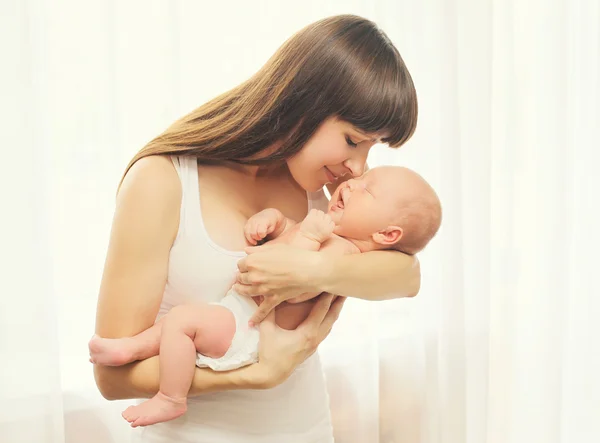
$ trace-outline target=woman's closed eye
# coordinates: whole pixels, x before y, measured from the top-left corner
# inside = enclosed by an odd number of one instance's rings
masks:
[[[357,147],[358,143],[353,142],[351,138],[348,136],[346,136],[346,141],[349,146],[353,147]]]

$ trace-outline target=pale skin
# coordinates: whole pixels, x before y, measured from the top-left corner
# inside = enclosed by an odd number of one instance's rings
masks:
[[[107,339],[96,336],[90,342],[90,359],[93,363],[112,366],[122,365],[139,359],[153,357],[159,349],[161,374],[159,392],[151,399],[137,406],[130,406],[122,415],[135,427],[149,425],[174,419],[184,414],[187,408],[187,394],[192,383],[196,352],[216,359],[226,354],[236,330],[234,315],[222,306],[205,303],[178,305],[151,328],[131,338]],[[286,217],[278,209],[268,208],[249,218],[244,229],[246,240],[251,244],[267,240],[313,251],[325,250],[337,255],[358,253],[387,247],[401,238],[403,230],[394,224],[394,208],[406,188],[395,168],[378,168],[358,179],[343,184],[334,192],[327,214],[314,208],[300,224]],[[276,307],[276,324],[283,329],[293,330],[309,316],[313,305],[306,301],[317,294],[305,294]],[[350,239],[333,233],[353,235]],[[259,306],[261,300],[255,299]]]
[[[177,232],[181,191],[178,176],[170,160],[163,157],[150,157],[137,162],[127,175],[119,192],[97,310],[96,335],[108,338],[131,337],[151,327],[156,319],[166,280],[168,265],[168,253]],[[272,320],[261,326],[261,362],[235,371],[218,373],[205,369],[196,369],[189,395],[196,396],[202,393],[234,389],[263,389],[271,387],[286,379],[294,367],[313,353],[317,344],[325,338],[341,308],[341,303],[330,307],[331,299],[323,298],[317,302],[309,320],[305,322],[294,331],[279,330]],[[158,358],[150,357],[125,366],[114,367],[94,365],[94,374],[101,393],[108,399],[127,399],[152,397],[158,392],[159,372]],[[212,203],[220,201],[218,197],[213,200],[207,197],[203,201],[203,212],[221,214],[227,209],[217,207]],[[241,191],[245,185],[234,181],[229,183],[230,192]],[[220,175],[202,174],[206,181]],[[218,234],[214,229],[211,234]]]
[[[119,191],[99,297],[95,333],[104,338],[132,337],[150,328],[155,323],[166,282],[170,249],[177,233],[181,200],[181,184],[170,159],[152,155],[136,162],[127,174]],[[215,242],[228,249],[239,250],[249,245],[243,234],[243,228],[250,216],[267,208],[275,208],[291,219],[303,219],[306,214],[306,190],[314,191],[327,184],[342,181],[344,175],[360,176],[363,172],[368,151],[375,141],[346,123],[334,120],[324,123],[299,154],[284,167],[265,169],[235,165],[199,166],[202,195],[202,212],[207,231]],[[385,251],[353,255],[357,259],[345,261],[324,279],[318,261],[311,256],[306,265],[298,266],[311,252],[281,244],[276,251],[279,270],[289,266],[283,274],[269,263],[274,257],[273,253],[258,252],[239,265],[260,271],[265,280],[265,296],[271,296],[271,286],[291,298],[309,292],[329,292],[345,296],[356,296],[357,292],[372,299],[381,299],[391,296],[412,296],[418,292],[420,278],[417,259],[393,252]],[[188,396],[234,389],[263,389],[272,387],[284,381],[298,365],[311,355],[330,331],[342,307],[341,298],[332,303],[332,296],[318,298],[307,319],[294,330],[285,330],[276,325],[273,313],[260,323],[260,362],[233,371],[217,372],[195,367]],[[121,366],[94,365],[95,380],[102,395],[110,400],[154,397],[159,390],[159,360],[155,355]],[[353,145],[348,145],[345,136],[352,137]],[[370,256],[367,261],[358,260],[362,256]],[[386,283],[377,283],[379,276]]]
[[[378,168],[377,175],[368,172],[359,180],[348,180],[331,191],[332,197],[329,207],[329,213],[337,225],[335,233],[351,240],[364,254],[332,258],[328,254],[298,253],[292,261],[283,247],[265,245],[245,249],[251,254],[239,262],[238,283],[233,287],[237,292],[248,296],[263,295],[264,300],[250,321],[258,325],[276,306],[285,301],[305,300],[324,288],[329,292],[342,294],[346,296],[371,300],[380,300],[414,295],[412,287],[420,276],[418,260],[414,257],[411,265],[406,267],[407,255],[385,250],[403,236],[402,228],[395,223],[391,213],[385,211],[399,198],[410,199],[421,195],[437,200],[435,193],[423,179],[412,171],[401,168],[401,174],[396,174],[393,167]],[[280,285],[287,279],[287,266],[295,266],[303,286],[288,288]],[[351,207],[347,205],[344,211],[336,209],[335,204],[342,194],[351,192],[355,195]],[[317,285],[311,285],[315,271],[319,277]],[[402,262],[397,273],[393,273],[394,265]],[[393,293],[403,286],[408,293]],[[398,279],[404,279],[402,285],[394,286]],[[305,294],[301,297],[297,296],[298,292]],[[371,284],[365,287],[367,280]]]
[[[160,373],[159,391],[155,396],[139,405],[127,407],[122,416],[134,427],[145,426],[174,419],[184,414],[187,409],[187,396],[193,381],[196,353],[215,358],[223,357],[231,344],[236,329],[234,315],[223,306],[205,303],[196,303],[176,306],[152,327],[135,336],[118,339],[110,339],[94,336],[90,342],[90,362],[100,365],[117,366],[159,355]],[[315,210],[306,217],[301,228],[287,234],[282,232],[278,240],[296,247],[318,250],[322,242],[330,236],[333,230],[333,223],[327,215]],[[275,323],[281,328],[294,331],[310,314],[314,306],[313,300],[297,304],[282,304],[275,310]],[[279,217],[285,218],[281,212],[273,209],[264,211],[251,218],[246,225],[252,225],[256,218],[261,219],[271,211]],[[292,221],[288,220],[287,227],[292,227]],[[258,235],[254,230],[253,237]]]

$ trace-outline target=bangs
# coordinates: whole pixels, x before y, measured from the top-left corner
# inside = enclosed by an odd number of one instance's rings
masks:
[[[295,149],[302,146],[325,119],[335,116],[365,133],[375,135],[391,147],[399,147],[411,137],[416,128],[418,109],[416,93],[412,79],[398,51],[383,31],[370,21],[357,16],[345,15],[325,19],[312,25],[293,37],[281,50],[271,75],[271,81],[256,88],[260,91],[277,90],[278,94],[270,111],[264,131],[268,131],[274,126],[288,134],[293,131],[299,134],[295,141]]]
[[[369,58],[359,50],[355,52],[355,62],[345,79],[342,72],[341,78],[338,97],[343,99],[338,103],[340,107],[338,113],[339,117],[366,133],[382,135],[382,141],[392,147],[398,147],[405,143],[412,135],[416,128],[418,113],[417,97],[412,79],[399,54],[393,46],[389,46],[378,54],[371,53]],[[361,60],[369,60],[371,64],[365,65]],[[364,47],[365,52],[370,48]]]

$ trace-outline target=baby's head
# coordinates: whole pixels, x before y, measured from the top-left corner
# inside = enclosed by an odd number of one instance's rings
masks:
[[[353,241],[362,251],[376,249],[393,249],[412,255],[423,249],[438,231],[441,221],[441,206],[437,195],[430,185],[418,174],[408,168],[389,166],[385,166],[372,169],[359,178],[349,180],[341,184],[332,195],[328,211],[336,225],[334,233]]]

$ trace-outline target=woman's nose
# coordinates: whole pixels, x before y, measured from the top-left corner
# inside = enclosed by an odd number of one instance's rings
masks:
[[[362,176],[365,170],[366,158],[352,158],[345,161],[344,166],[349,169],[352,176],[356,178]]]
[[[358,148],[354,150],[354,154],[348,159],[344,162],[344,166],[349,169],[352,176],[354,177],[358,177],[362,176],[365,171],[366,162],[368,153],[370,149],[370,146],[364,149]]]

